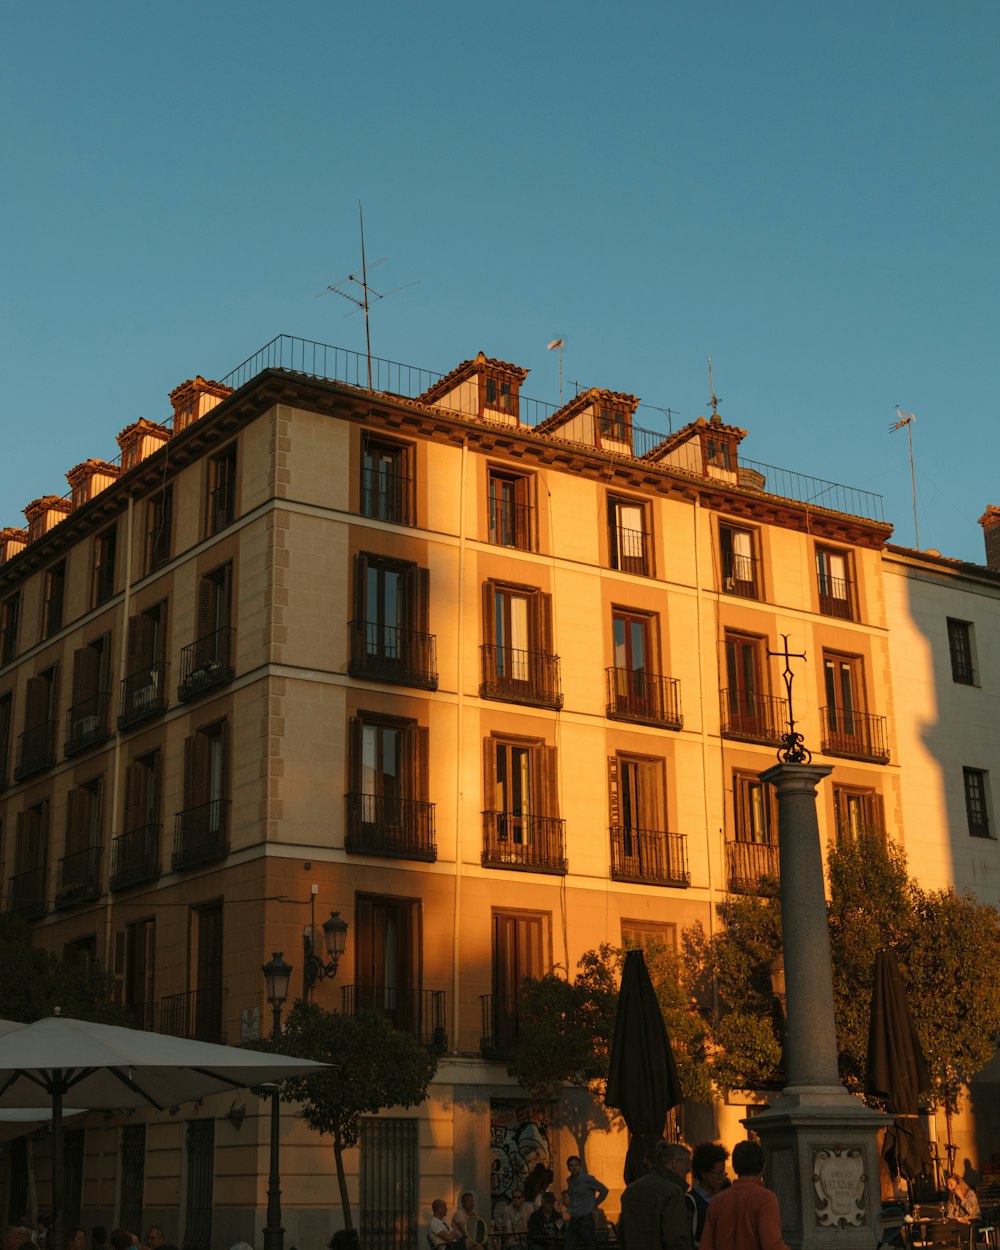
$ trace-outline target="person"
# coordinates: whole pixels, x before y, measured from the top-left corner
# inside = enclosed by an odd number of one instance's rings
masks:
[[[692,1185],[687,1197],[692,1210],[695,1247],[699,1246],[705,1223],[709,1203],[716,1194],[727,1185],[726,1163],[730,1154],[722,1144],[709,1142],[697,1145],[692,1154]]]
[[[86,1243],[87,1237],[84,1229],[77,1227],[69,1230],[64,1239],[64,1250],[86,1250]]]
[[[622,1193],[619,1229],[626,1250],[693,1250],[692,1217],[686,1198],[686,1177],[691,1169],[691,1153],[682,1145],[660,1140],[655,1147],[650,1168],[644,1175],[631,1182]]]
[[[567,1180],[568,1200],[568,1219],[565,1229],[565,1250],[574,1250],[579,1243],[587,1250],[594,1250],[596,1239],[596,1228],[595,1213],[607,1197],[609,1192],[606,1186],[590,1174],[583,1171],[582,1162],[579,1156],[573,1155],[566,1160],[569,1173]]]
[[[12,1224],[4,1227],[2,1234],[2,1250],[17,1250],[31,1240],[31,1229]]]
[[[485,1222],[475,1210],[475,1194],[471,1191],[466,1191],[461,1194],[460,1201],[460,1207],[456,1211],[452,1221],[453,1227],[465,1240],[471,1246],[485,1246],[488,1236],[488,1228]]]
[[[141,1250],[162,1250],[166,1240],[161,1228],[156,1225],[152,1225],[147,1229],[145,1240]]]
[[[512,1192],[510,1203],[503,1212],[500,1222],[500,1231],[506,1235],[503,1242],[505,1250],[525,1250],[529,1218],[531,1214],[531,1208],[525,1204],[525,1194],[523,1188],[517,1186]]]
[[[449,1224],[445,1218],[447,1211],[447,1206],[443,1199],[438,1198],[432,1202],[432,1217],[428,1224],[426,1237],[430,1248],[452,1245],[463,1248],[467,1245],[464,1236]]]
[[[739,1143],[732,1152],[732,1164],[738,1178],[733,1185],[714,1196],[709,1206],[699,1250],[789,1250],[781,1235],[781,1221],[777,1198],[773,1192],[765,1188],[762,1177],[765,1160],[764,1150],[756,1143],[748,1140]]]
[[[949,1195],[946,1210],[946,1217],[968,1223],[981,1218],[981,1210],[976,1192],[961,1177],[954,1173],[949,1173],[946,1178],[946,1185]]]
[[[108,1238],[108,1231],[105,1225],[97,1224],[93,1226],[91,1233],[91,1250],[107,1250]]]
[[[528,1226],[528,1241],[529,1249],[542,1248],[549,1250],[558,1240],[562,1234],[564,1221],[556,1208],[555,1194],[550,1191],[545,1191],[540,1195],[541,1205],[529,1215]]]
[[[111,1231],[110,1238],[110,1244],[113,1250],[132,1250],[140,1245],[137,1237],[121,1226]]]

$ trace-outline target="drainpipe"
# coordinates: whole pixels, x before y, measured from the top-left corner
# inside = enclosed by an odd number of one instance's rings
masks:
[[[457,677],[456,728],[457,735],[455,793],[456,843],[455,860],[453,918],[453,1027],[452,1050],[457,1053],[459,1048],[460,1026],[460,966],[461,944],[460,938],[463,837],[462,821],[464,794],[462,786],[465,737],[464,663],[466,546],[466,507],[468,452],[468,439],[463,436],[459,504],[459,539],[457,645],[458,670]]]

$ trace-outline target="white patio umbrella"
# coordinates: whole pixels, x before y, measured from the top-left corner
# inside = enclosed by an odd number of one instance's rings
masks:
[[[271,1053],[183,1039],[135,1029],[72,1019],[57,1015],[5,1032],[0,1028],[0,1107],[51,1108],[53,1135],[53,1226],[58,1224],[62,1193],[62,1125],[65,1097],[70,1094],[75,1105],[90,1109],[151,1108],[161,1110],[217,1093],[328,1070],[330,1065]]]

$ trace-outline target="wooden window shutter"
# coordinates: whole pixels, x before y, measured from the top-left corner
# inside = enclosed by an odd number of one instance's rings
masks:
[[[496,794],[497,780],[496,758],[498,743],[494,737],[486,737],[483,742],[484,752],[484,766],[483,770],[484,786],[484,811],[495,811],[497,807],[497,798]]]
[[[51,684],[48,677],[42,675],[29,678],[26,684],[25,701],[25,729],[29,730],[42,725],[49,719]]]
[[[376,971],[374,967],[374,951],[373,934],[374,924],[372,899],[360,896],[356,899],[355,916],[355,943],[356,975],[359,986],[369,987],[376,983]]]
[[[124,987],[126,952],[126,930],[122,928],[113,931],[111,939],[111,967],[114,980],[114,1000],[117,1006],[124,1006]]]
[[[363,736],[364,721],[361,717],[355,716],[350,718],[348,728],[348,788],[351,793],[361,793],[362,785],[362,770]]]
[[[533,597],[536,619],[536,636],[533,641],[534,649],[549,656],[553,654],[552,621],[552,595],[538,590]]]
[[[640,826],[650,831],[667,832],[665,796],[665,765],[663,761],[645,761],[638,766]]]
[[[149,795],[149,769],[142,763],[133,760],[126,768],[125,775],[124,824],[125,833],[143,828],[147,822]]]
[[[609,825],[613,828],[621,826],[620,777],[619,760],[617,756],[610,756],[608,761],[609,813]]]
[[[218,589],[217,610],[218,618],[213,627],[217,629],[228,628],[232,621],[233,573],[233,564],[230,562],[223,566],[216,576],[216,584]]]
[[[214,587],[211,579],[203,576],[200,581],[198,590],[197,623],[196,633],[199,640],[204,639],[214,632],[215,628],[213,621],[213,596]]]
[[[407,580],[409,593],[408,618],[411,628],[417,632],[424,633],[429,632],[429,583],[430,569],[417,566],[412,566]]]
[[[145,612],[129,618],[127,637],[127,671],[129,675],[149,668],[157,658],[154,653],[156,630],[156,622]]]
[[[196,733],[185,739],[184,794],[185,810],[200,806],[210,801],[211,759],[211,741],[205,733]]]
[[[412,726],[411,734],[413,745],[414,769],[413,785],[409,792],[409,796],[421,802],[427,802],[429,797],[429,731],[427,726]]]
[[[496,583],[492,580],[486,580],[483,584],[483,641],[490,644],[496,644],[497,640],[495,617],[495,601]]]
[[[229,790],[230,757],[229,746],[229,724],[227,720],[220,723],[216,728],[214,736],[218,742],[221,759],[220,775],[221,779],[221,791],[219,796],[209,795],[208,798],[229,798]]]
[[[95,646],[87,646],[74,651],[71,705],[75,707],[95,697],[99,692],[99,684],[101,665],[101,652]]]
[[[19,875],[39,866],[41,861],[39,854],[41,837],[40,816],[38,809],[27,809],[18,813],[16,822],[14,875]]]
[[[149,919],[140,923],[136,941],[137,959],[137,975],[134,980],[137,988],[141,990],[142,1002],[152,1004],[155,1000],[154,988],[156,933],[156,919]]]
[[[537,748],[540,766],[540,778],[541,784],[540,793],[544,817],[557,818],[559,814],[557,758],[557,747],[544,744]]]
[[[67,804],[66,854],[71,855],[86,850],[90,845],[93,794],[84,787],[77,787],[68,793]]]
[[[368,553],[358,552],[355,559],[354,598],[354,619],[361,622],[374,621],[377,605],[370,605],[367,601],[367,586],[369,559]]]
[[[883,796],[878,793],[874,793],[871,797],[872,821],[873,828],[884,834],[886,829],[885,821],[884,802]]]

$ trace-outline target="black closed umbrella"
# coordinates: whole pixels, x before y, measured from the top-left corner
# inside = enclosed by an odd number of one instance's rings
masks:
[[[931,1166],[929,1146],[918,1122],[919,1095],[930,1087],[930,1077],[913,1020],[897,959],[892,949],[882,949],[876,955],[867,1060],[866,1093],[882,1102],[887,1112],[895,1117],[894,1125],[887,1130],[882,1155],[892,1170],[912,1180]]]
[[[662,1137],[668,1110],[682,1102],[683,1096],[661,1010],[641,951],[630,951],[626,954],[612,1042],[605,1104],[621,1112],[631,1135],[624,1173],[626,1185],[644,1173],[644,1158],[652,1158],[654,1144]]]

